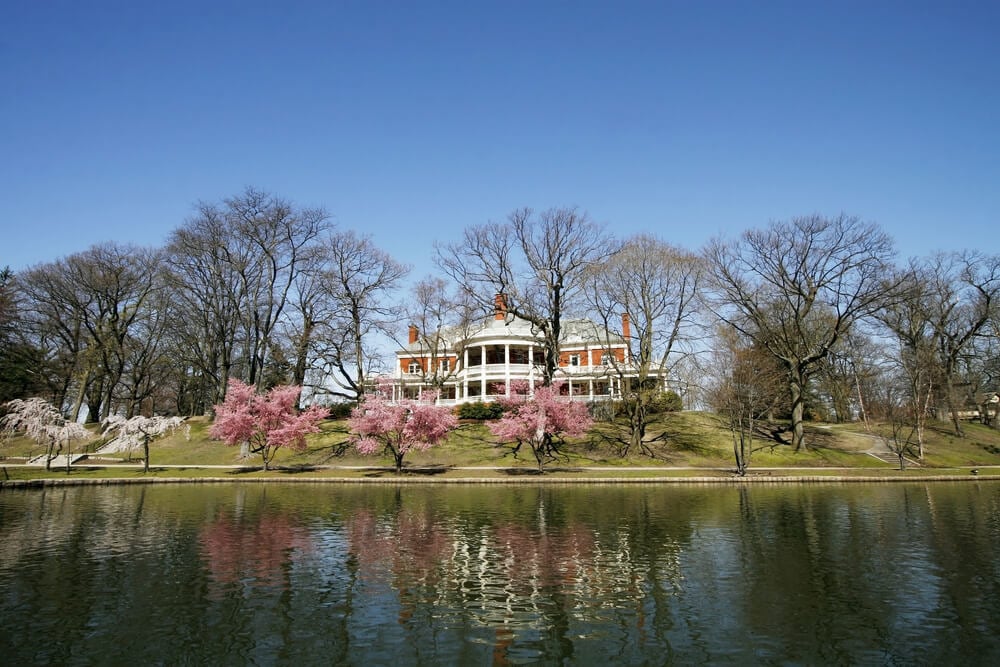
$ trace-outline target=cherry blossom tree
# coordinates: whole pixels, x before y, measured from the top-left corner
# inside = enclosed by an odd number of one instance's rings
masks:
[[[257,394],[254,387],[234,379],[229,381],[226,398],[223,403],[215,406],[216,418],[209,432],[212,437],[223,441],[230,446],[247,443],[250,453],[261,455],[265,472],[279,449],[286,446],[301,452],[306,448],[305,435],[319,431],[318,423],[326,417],[328,410],[320,406],[313,406],[301,412],[296,408],[302,387],[287,385],[274,387],[265,394]]]
[[[493,435],[505,442],[513,442],[515,455],[524,443],[529,445],[541,471],[545,461],[553,458],[558,452],[559,442],[566,437],[578,437],[584,435],[593,423],[586,404],[572,401],[560,395],[561,382],[547,387],[536,387],[533,396],[528,395],[527,384],[522,382],[512,382],[510,396],[499,400],[505,410],[503,418],[487,425]]]
[[[116,433],[116,438],[121,449],[130,451],[142,446],[144,457],[144,472],[149,472],[149,444],[152,439],[174,429],[183,422],[183,418],[175,416],[171,417],[158,416],[148,417],[139,415],[129,418],[119,415],[112,415],[103,421],[104,434]]]
[[[63,448],[73,441],[89,437],[90,433],[79,423],[67,420],[55,406],[41,398],[9,400],[4,406],[8,413],[0,421],[0,427],[8,431],[24,431],[27,437],[47,447],[45,467],[50,471],[52,460],[59,455]],[[66,468],[69,473],[70,458],[67,453]]]
[[[411,450],[424,451],[443,440],[458,424],[458,420],[448,407],[434,405],[436,393],[424,391],[419,400],[401,400],[393,402],[387,396],[387,388],[381,385],[376,392],[365,396],[363,403],[353,411],[349,423],[357,449],[364,454],[392,453],[397,473],[401,472],[404,456]]]

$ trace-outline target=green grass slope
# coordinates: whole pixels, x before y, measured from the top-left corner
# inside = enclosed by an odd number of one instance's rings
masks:
[[[553,472],[590,468],[635,469],[630,475],[663,468],[727,470],[733,468],[732,435],[716,415],[698,412],[664,414],[651,424],[647,437],[652,456],[636,451],[621,455],[628,431],[624,422],[597,423],[586,436],[563,444],[560,457],[545,466]],[[834,469],[851,468],[860,471],[892,470],[895,466],[866,453],[879,444],[877,429],[869,433],[862,424],[809,424],[805,427],[809,450],[795,453],[779,436],[772,436],[783,424],[765,425],[755,439],[750,469],[786,468],[811,469],[817,474]],[[494,467],[530,470],[536,468],[532,453],[525,449],[515,455],[510,445],[496,442],[483,423],[465,422],[442,444],[427,451],[406,454],[407,467],[448,470],[457,467]],[[209,421],[202,417],[189,418],[184,426],[151,443],[150,466],[243,466],[253,469],[261,465],[259,456],[241,459],[239,449],[208,438]],[[965,424],[965,437],[956,437],[947,423],[929,424],[922,469],[967,469],[973,467],[1000,466],[1000,431],[975,423]],[[346,420],[324,422],[321,433],[309,437],[306,451],[279,450],[272,467],[294,472],[337,466],[339,475],[353,474],[344,467],[372,468],[393,466],[391,456],[362,456],[351,446]],[[0,439],[0,463],[19,463],[27,457],[44,453],[44,448],[20,436]],[[105,442],[96,430],[89,441],[75,444],[72,450],[91,452]],[[140,463],[142,451],[109,455],[123,463]],[[136,474],[104,468],[106,474]],[[113,461],[91,458],[92,463]],[[465,476],[477,474],[466,470]]]

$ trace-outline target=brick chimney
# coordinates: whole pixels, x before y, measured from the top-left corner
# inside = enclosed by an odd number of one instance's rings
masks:
[[[622,314],[622,334],[623,338],[627,341],[631,338],[630,326],[630,317],[627,312]]]
[[[506,296],[502,293],[497,293],[495,296],[495,320],[505,320],[507,312]]]
[[[418,338],[418,326],[411,324],[409,327],[409,343],[412,344],[417,342]]]

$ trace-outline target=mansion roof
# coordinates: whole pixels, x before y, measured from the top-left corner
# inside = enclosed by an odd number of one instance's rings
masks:
[[[529,322],[522,318],[509,315],[501,319],[491,317],[479,324],[468,327],[451,327],[441,331],[442,341],[447,348],[454,348],[478,341],[516,341],[541,343],[542,338],[540,332]],[[590,346],[595,347],[624,345],[626,341],[619,335],[588,319],[566,319],[561,322],[560,342],[564,346]],[[413,354],[428,351],[428,342],[419,340],[403,347],[397,354],[409,353]]]

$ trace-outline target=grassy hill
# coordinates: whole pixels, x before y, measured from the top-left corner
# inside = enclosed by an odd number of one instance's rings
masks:
[[[650,427],[652,457],[635,451],[621,456],[621,440],[627,434],[623,423],[598,423],[586,437],[564,444],[562,457],[548,465],[553,469],[580,468],[702,468],[725,469],[733,467],[731,435],[717,416],[698,412],[665,414]],[[876,432],[867,432],[862,424],[810,424],[806,428],[809,451],[796,453],[791,447],[762,432],[755,442],[750,469],[791,467],[813,469],[820,474],[823,468],[854,468],[862,471],[891,470],[894,466],[865,453],[880,443]],[[536,466],[529,450],[514,456],[509,445],[497,444],[483,423],[463,423],[445,443],[425,452],[408,453],[405,463],[412,467],[495,467],[532,469]],[[965,438],[956,437],[946,423],[933,423],[928,427],[925,458],[920,467],[935,469],[1000,466],[1000,432],[976,423],[967,424]],[[260,465],[259,456],[241,460],[239,450],[208,438],[208,422],[204,417],[189,418],[185,426],[151,444],[151,466]],[[321,433],[310,437],[306,451],[280,450],[273,466],[296,470],[326,466],[391,467],[391,457],[362,456],[351,446],[345,420],[324,422]],[[0,441],[0,456],[8,463],[20,462],[25,457],[43,453],[44,449],[21,436]],[[105,440],[95,431],[92,439],[74,446],[74,451],[94,452]],[[130,457],[124,453],[111,455],[127,463]],[[131,460],[138,463],[141,452],[132,452]],[[772,424],[767,429],[778,430],[782,424]]]

